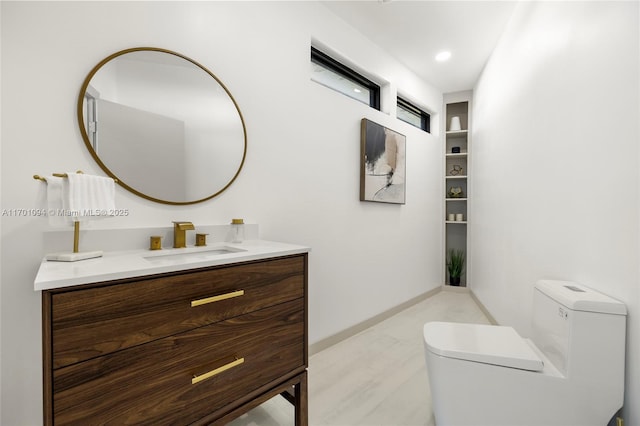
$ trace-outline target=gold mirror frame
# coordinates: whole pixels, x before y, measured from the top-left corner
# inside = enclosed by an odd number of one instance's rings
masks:
[[[83,83],[78,97],[77,114],[79,128],[86,147],[96,162],[103,170],[106,174],[115,180],[121,186],[132,193],[147,200],[170,205],[187,205],[199,203],[213,198],[226,190],[235,180],[242,169],[246,157],[247,143],[247,135],[245,123],[243,116],[237,103],[227,88],[215,75],[202,65],[188,57],[176,52],[160,48],[150,47],[137,47],[119,51],[107,57],[98,63],[88,74]],[[238,169],[228,183],[216,192],[209,196],[199,199],[191,201],[175,201],[156,198],[143,193],[129,185],[120,178],[114,174],[100,158],[98,154],[94,149],[86,130],[83,109],[85,94],[93,77],[105,64],[114,59],[123,55],[139,51],[148,51],[164,53],[176,56],[185,60],[191,63],[205,72],[214,79],[227,94],[235,107],[242,125],[244,144],[242,156]],[[149,173],[154,173],[154,171],[149,171]]]

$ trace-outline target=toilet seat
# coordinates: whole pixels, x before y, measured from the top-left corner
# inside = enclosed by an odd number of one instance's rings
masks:
[[[472,324],[441,322],[430,322],[424,325],[424,340],[427,349],[434,354],[445,357],[532,371],[542,371],[544,366],[542,360],[519,334],[511,327],[478,324]]]

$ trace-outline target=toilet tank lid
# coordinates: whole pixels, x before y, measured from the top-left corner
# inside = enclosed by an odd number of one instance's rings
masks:
[[[571,310],[599,313],[626,315],[626,308],[625,304],[621,302],[578,283],[570,281],[550,280],[539,280],[536,284],[535,288],[544,294]]]
[[[423,328],[424,338],[426,349],[433,353],[444,357],[514,368],[533,371],[541,371],[544,367],[543,361],[517,332],[512,327],[478,324],[473,324],[442,322],[429,322]]]

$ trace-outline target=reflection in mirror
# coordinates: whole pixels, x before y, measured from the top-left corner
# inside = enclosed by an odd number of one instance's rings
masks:
[[[153,48],[136,48],[119,52],[105,59],[92,70],[83,84],[78,102],[78,117],[81,131],[87,147],[105,172],[130,191],[150,200],[171,204],[190,204],[206,200],[220,193],[232,183],[242,168],[246,152],[246,130],[240,110],[225,86],[209,71],[194,61],[174,52]]]

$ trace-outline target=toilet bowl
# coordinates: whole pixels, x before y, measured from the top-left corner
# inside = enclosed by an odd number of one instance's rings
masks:
[[[577,283],[562,281],[542,280],[535,284],[531,339],[522,338],[512,327],[442,322],[429,322],[423,327],[425,354],[436,424],[444,426],[465,425],[491,425],[570,426],[605,425],[622,406],[624,391],[624,370],[626,307],[620,302]]]

